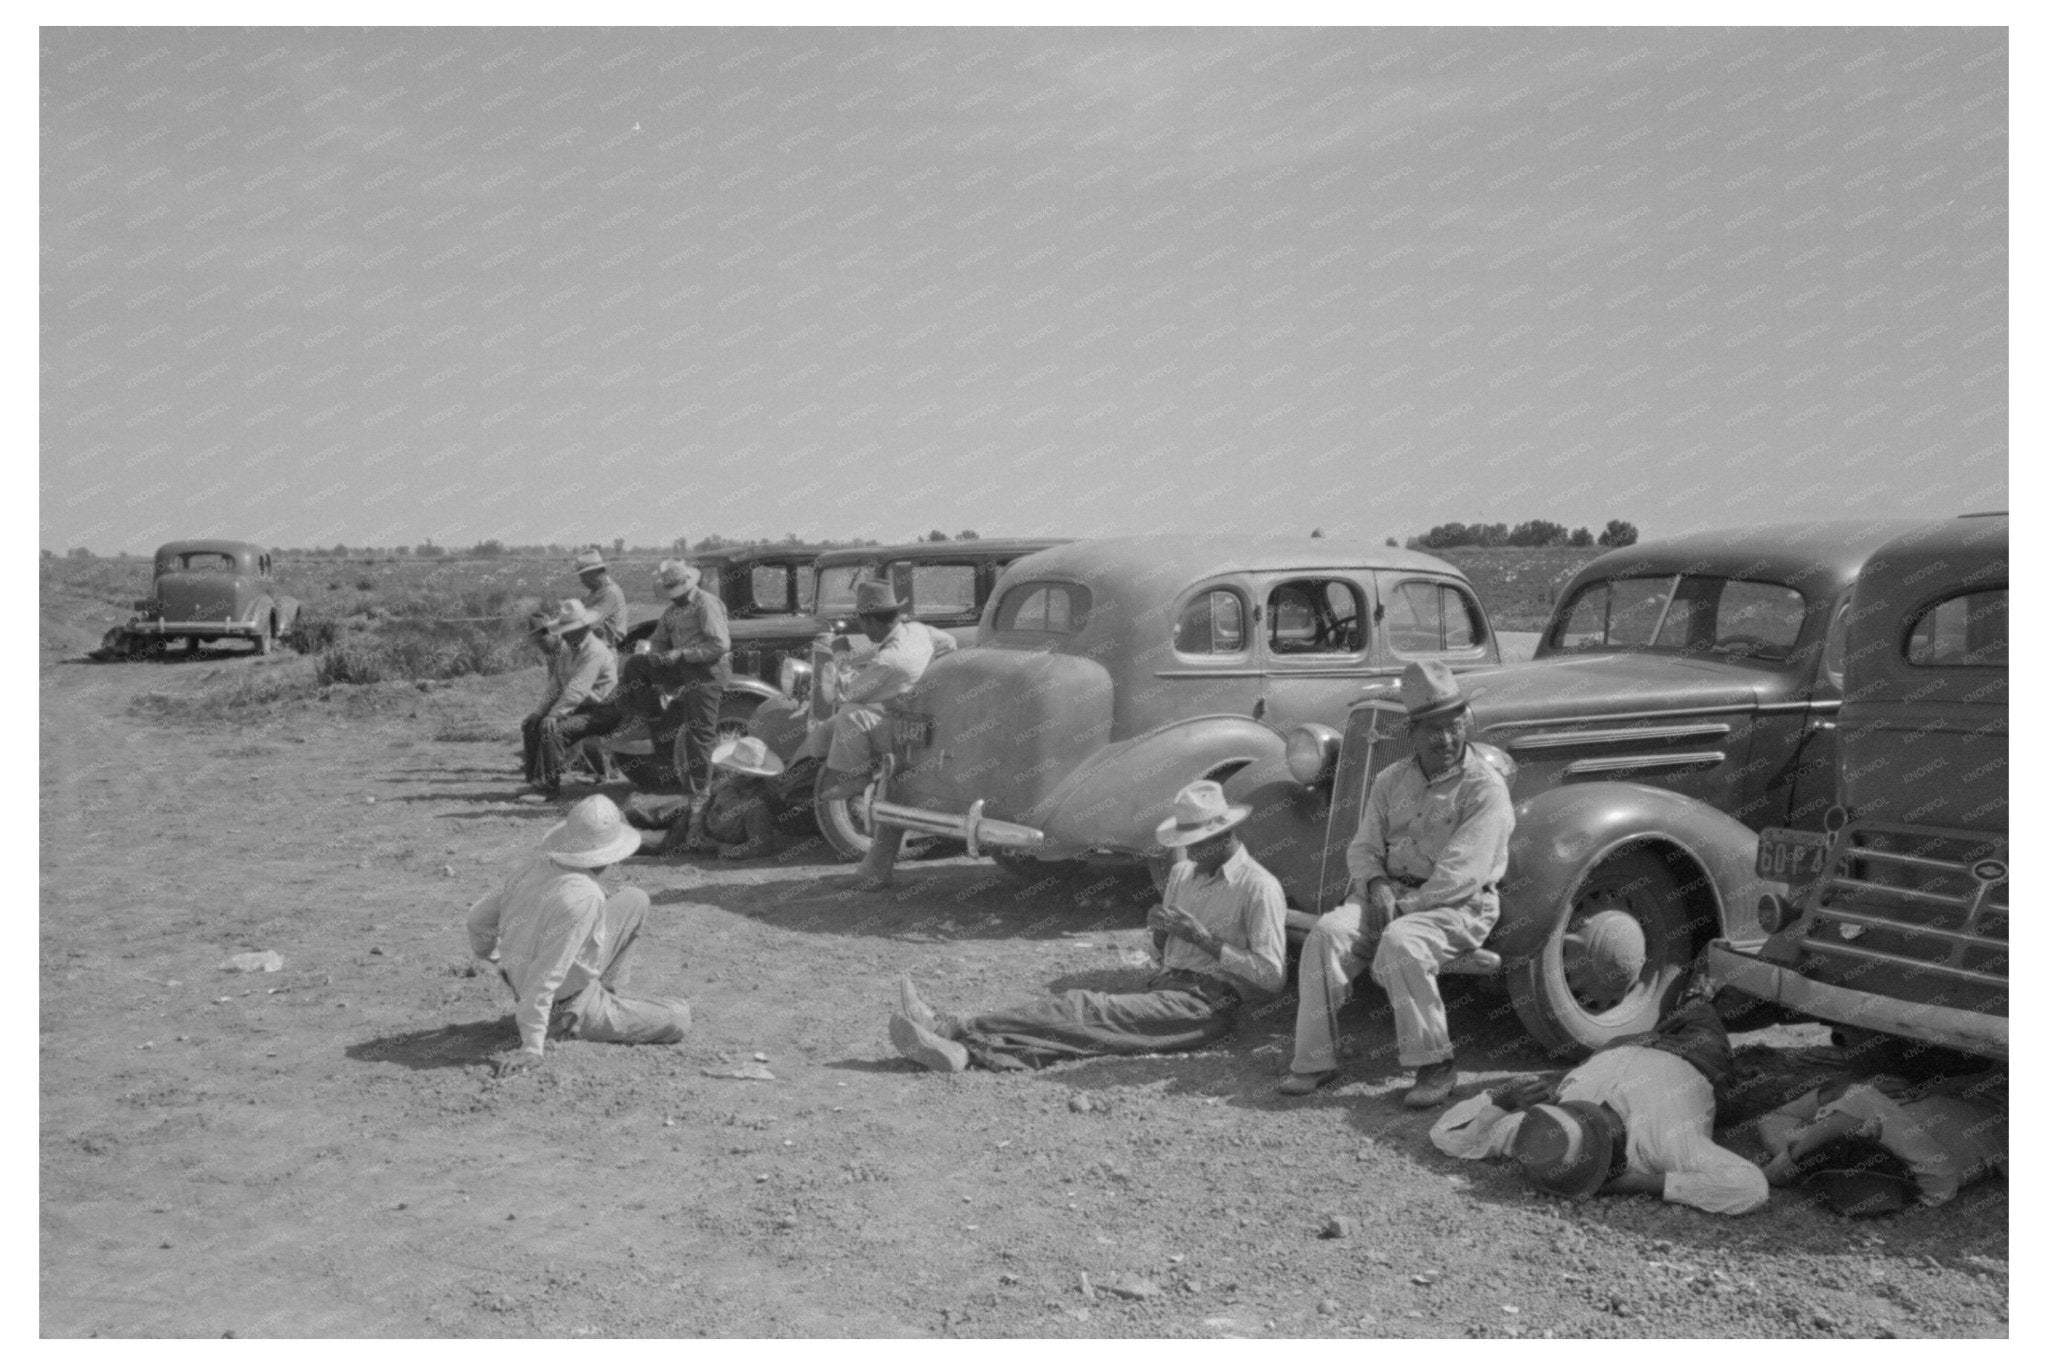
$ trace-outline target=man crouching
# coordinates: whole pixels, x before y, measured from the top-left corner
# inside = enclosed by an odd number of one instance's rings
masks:
[[[902,1055],[933,1071],[959,1072],[972,1062],[991,1069],[1026,1069],[1087,1056],[1188,1051],[1211,1044],[1232,1031],[1241,1002],[1271,1000],[1284,985],[1284,896],[1277,880],[1248,854],[1232,830],[1249,815],[1249,806],[1227,804],[1219,783],[1198,780],[1176,796],[1173,816],[1158,826],[1157,841],[1169,848],[1186,848],[1188,858],[1172,867],[1160,904],[1147,915],[1159,970],[1143,992],[1117,994],[1079,990],[966,1018],[936,1013],[923,1004],[907,976],[901,983],[901,1009],[890,1021],[891,1040]]]
[[[495,969],[514,991],[521,1049],[496,1061],[501,1076],[542,1062],[546,1038],[573,1038],[622,1043],[673,1043],[683,1040],[690,1023],[690,1007],[679,999],[626,995],[631,957],[649,902],[646,892],[631,886],[607,897],[597,878],[639,848],[640,838],[610,799],[596,794],[581,801],[542,838],[538,851],[512,871],[501,888],[478,901],[468,913],[467,927],[473,954]]]

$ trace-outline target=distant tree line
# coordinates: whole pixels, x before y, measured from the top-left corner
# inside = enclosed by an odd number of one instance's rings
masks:
[[[1429,550],[1459,547],[1593,547],[1615,548],[1634,544],[1638,538],[1637,528],[1630,522],[1612,518],[1598,536],[1585,526],[1568,531],[1562,524],[1538,518],[1523,522],[1511,528],[1505,523],[1477,523],[1447,522],[1409,539],[1407,548]]]

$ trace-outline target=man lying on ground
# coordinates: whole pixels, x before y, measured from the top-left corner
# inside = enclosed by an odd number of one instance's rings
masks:
[[[692,815],[688,796],[657,797],[637,795],[629,801],[624,817],[641,831],[640,854],[654,856],[712,853],[727,861],[764,856],[774,851],[776,824],[785,813],[772,779],[782,772],[783,764],[758,737],[725,740],[712,751],[714,778],[707,802]]]
[[[1240,1003],[1271,1000],[1284,985],[1284,897],[1277,880],[1248,854],[1232,830],[1249,815],[1249,806],[1227,804],[1219,783],[1201,780],[1183,789],[1156,835],[1162,846],[1186,849],[1187,859],[1174,865],[1160,904],[1147,915],[1159,970],[1142,993],[1109,993],[1081,990],[965,1018],[933,1012],[919,998],[909,977],[902,980],[900,1010],[890,1021],[890,1036],[899,1053],[932,1071],[957,1072],[974,1063],[992,1069],[1025,1069],[1093,1055],[1186,1051],[1206,1046],[1232,1032]]]
[[[537,851],[519,862],[499,889],[476,902],[466,920],[472,953],[497,972],[514,992],[521,1049],[495,1063],[500,1076],[541,1062],[547,1038],[573,1038],[622,1043],[674,1043],[684,1038],[690,1023],[690,1009],[681,999],[628,995],[632,951],[650,902],[644,890],[629,887],[607,896],[598,878],[639,847],[640,837],[608,798],[596,794],[581,801],[543,837]]]
[[[1440,1151],[1462,1158],[1513,1156],[1533,1186],[1576,1202],[1598,1193],[1645,1193],[1714,1213],[1743,1214],[1763,1206],[1770,1192],[1762,1169],[1713,1141],[1716,1085],[1725,1082],[1734,1068],[1726,1030],[1708,1003],[1701,1001],[1669,1015],[1654,1032],[1609,1045],[1554,1082],[1533,1078],[1505,1083],[1453,1105],[1431,1129],[1430,1140]]]

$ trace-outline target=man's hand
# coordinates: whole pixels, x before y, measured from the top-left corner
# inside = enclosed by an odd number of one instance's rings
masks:
[[[1375,878],[1366,888],[1364,904],[1365,912],[1365,926],[1371,933],[1383,932],[1398,916],[1398,907],[1392,883],[1383,878]]]
[[[1549,1099],[1553,1081],[1544,1077],[1521,1077],[1493,1086],[1490,1092],[1494,1105],[1506,1111],[1511,1112],[1526,1110]]]
[[[1214,956],[1219,955],[1220,940],[1189,913],[1177,907],[1171,907],[1161,904],[1148,913],[1148,925],[1154,930],[1182,940]]]
[[[522,1049],[498,1057],[493,1060],[493,1075],[501,1078],[538,1067],[543,1063],[544,1058],[543,1054]]]

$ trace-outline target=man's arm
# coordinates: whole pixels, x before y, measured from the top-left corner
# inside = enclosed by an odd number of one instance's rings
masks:
[[[1476,784],[1472,801],[1442,852],[1435,858],[1430,876],[1422,887],[1396,893],[1396,902],[1401,914],[1465,903],[1498,877],[1505,863],[1513,822],[1512,804],[1505,783],[1492,775]]]
[[[538,974],[516,1006],[515,1019],[521,1038],[522,1050],[537,1056],[543,1054],[550,1014],[557,993],[577,955],[600,922],[604,897],[594,882],[574,892],[572,904],[556,914],[548,934],[538,946],[535,965]]]
[[[1359,826],[1346,851],[1346,862],[1354,891],[1362,898],[1372,880],[1387,878],[1386,858],[1390,803],[1397,768],[1389,768],[1382,771],[1368,792]]]
[[[922,670],[914,665],[900,645],[892,644],[883,648],[841,684],[839,697],[842,702],[865,703],[880,695],[893,695],[905,689],[920,676]]]
[[[726,610],[722,601],[700,590],[696,604],[700,633],[696,640],[680,649],[679,654],[683,662],[702,665],[711,665],[730,652],[730,638]]]
[[[1443,1114],[1430,1131],[1429,1140],[1440,1151],[1452,1156],[1467,1159],[1479,1159],[1506,1155],[1523,1120],[1522,1114],[1500,1108],[1491,1092],[1482,1092],[1460,1102]]]
[[[1264,877],[1255,879],[1249,899],[1240,912],[1239,928],[1246,941],[1243,946],[1222,941],[1218,955],[1221,970],[1243,981],[1261,995],[1277,995],[1285,985],[1285,900],[1276,880]]]
[[[497,943],[502,901],[502,888],[486,895],[473,904],[466,918],[466,928],[473,956],[478,959],[495,963],[498,956]]]

